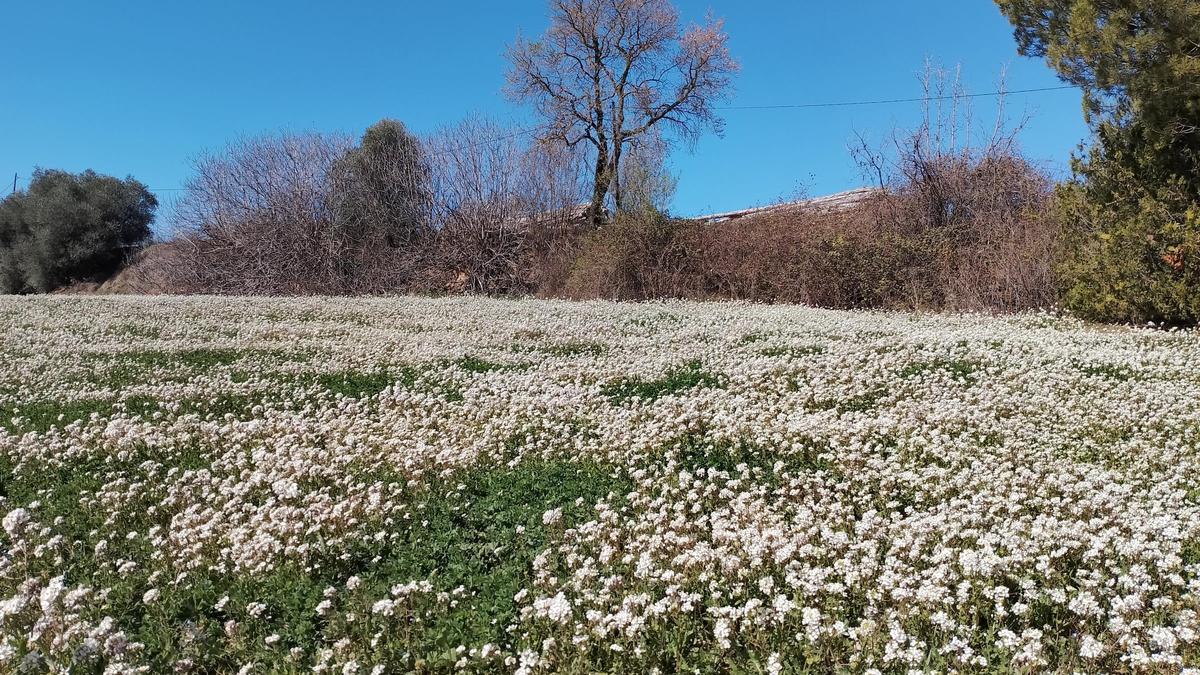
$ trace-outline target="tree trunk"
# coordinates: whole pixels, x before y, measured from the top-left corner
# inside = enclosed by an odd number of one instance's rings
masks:
[[[612,186],[614,197],[615,211],[620,212],[622,207],[621,178],[619,169],[622,151],[622,141],[619,135],[614,144],[614,151],[612,161],[611,175],[612,179]]]
[[[599,227],[603,222],[603,203],[609,189],[608,168],[609,161],[606,143],[602,143],[598,149],[595,167],[594,182],[592,199],[589,211],[589,219],[592,226]]]

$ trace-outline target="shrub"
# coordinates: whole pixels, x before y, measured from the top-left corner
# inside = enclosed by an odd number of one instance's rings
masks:
[[[334,166],[352,146],[348,138],[315,134],[283,134],[247,139],[231,144],[225,151],[200,157],[176,213],[176,226],[185,242],[189,263],[178,268],[185,285],[211,294],[297,295],[347,292],[351,286],[346,262],[353,244],[339,225],[329,179]]]
[[[692,226],[684,221],[674,220],[658,210],[644,210],[618,214],[613,220],[586,235],[573,265],[564,290],[565,295],[576,298],[602,298],[622,300],[641,300],[664,297],[697,297],[703,295],[696,272],[692,268],[694,256],[687,246],[687,233]]]
[[[204,292],[283,295],[371,293],[404,290],[414,281],[430,230],[431,170],[424,146],[398,122],[386,119],[368,129],[358,147],[347,137],[311,133],[269,135],[235,142],[222,152],[201,157],[175,216],[192,263],[180,269],[186,285]]]
[[[615,220],[586,236],[564,292],[570,296],[637,300],[659,297],[714,298],[799,303],[838,308],[881,308],[1009,311],[1052,306],[1056,300],[1053,270],[1058,224],[1045,216],[1051,183],[1043,173],[1020,156],[1013,133],[998,122],[995,134],[972,143],[965,96],[958,84],[931,68],[924,79],[931,102],[949,100],[949,110],[930,110],[925,123],[911,132],[895,133],[891,147],[880,150],[865,145],[856,153],[867,172],[881,182],[878,190],[855,204],[832,205],[798,202],[746,216],[710,222],[672,220],[646,202],[618,213]],[[652,188],[664,181],[652,164],[642,177]]]
[[[1142,322],[1153,321],[1175,325],[1195,324],[1200,318],[1200,242],[1200,209],[1168,188],[1151,192],[1130,187],[1128,200],[1112,203],[1096,203],[1085,184],[1076,182],[1063,185],[1055,195],[1055,214],[1068,226],[1064,238],[1066,252],[1058,268],[1063,289],[1063,302],[1066,307],[1085,318],[1102,321]]]
[[[701,278],[690,283],[707,294],[730,299],[798,303],[837,308],[879,308],[1013,311],[1055,304],[1053,268],[1057,231],[1054,222],[1037,214],[1048,195],[1048,180],[1019,157],[1005,155],[982,161],[959,157],[944,158],[920,181],[900,182],[846,209],[797,204],[730,221],[696,224],[689,228],[685,245]],[[940,200],[929,197],[936,190],[941,190]]]
[[[77,175],[55,170],[36,170],[28,190],[13,194],[0,203],[0,293],[48,292],[73,282],[102,282],[115,273],[123,262],[148,242],[157,201],[145,186],[132,178],[122,180],[88,171]]]
[[[353,292],[375,292],[401,289],[411,282],[419,265],[421,249],[430,232],[432,201],[432,181],[430,159],[423,143],[409,132],[400,121],[385,119],[368,128],[357,147],[350,149],[333,167],[330,195],[337,225],[337,236],[345,248],[340,260],[347,289]]]

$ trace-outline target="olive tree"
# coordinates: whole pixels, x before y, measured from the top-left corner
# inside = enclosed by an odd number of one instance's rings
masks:
[[[89,170],[79,174],[39,169],[34,174],[27,190],[14,193],[0,203],[0,293],[47,292],[76,281],[103,282],[115,273],[125,260],[149,242],[157,201],[147,187],[133,178],[119,179]]]

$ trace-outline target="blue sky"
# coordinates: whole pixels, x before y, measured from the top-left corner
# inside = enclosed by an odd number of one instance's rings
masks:
[[[187,178],[190,158],[239,136],[281,129],[359,132],[377,119],[394,116],[421,133],[479,111],[519,125],[529,122],[529,112],[506,101],[501,92],[505,73],[504,50],[517,34],[539,35],[547,24],[544,0],[435,2],[254,0],[249,1],[46,0],[8,4],[0,48],[0,194],[6,194],[15,172],[26,178],[34,166],[136,176],[168,202]],[[927,57],[950,67],[961,64],[970,91],[992,91],[1005,65],[1011,90],[1061,84],[1042,62],[1017,56],[1010,28],[992,2],[955,0],[819,2],[796,0],[678,0],[683,16],[696,21],[709,9],[726,19],[733,55],[743,64],[730,105],[773,105],[904,98],[921,94],[916,76]],[[847,150],[856,131],[878,138],[894,126],[911,125],[921,112],[917,103],[822,109],[727,111],[725,137],[707,136],[690,151],[681,147],[671,160],[680,182],[673,210],[685,215],[734,209],[804,193],[820,195],[864,184]],[[1021,140],[1028,155],[1054,172],[1065,172],[1070,152],[1087,136],[1077,91],[1056,91],[1009,98],[1011,116],[1031,116]],[[984,98],[976,102],[977,114],[986,118],[994,103]]]

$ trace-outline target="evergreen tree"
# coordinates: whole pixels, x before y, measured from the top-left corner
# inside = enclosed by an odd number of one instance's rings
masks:
[[[0,203],[0,292],[11,293],[47,292],[75,281],[102,282],[114,274],[126,258],[148,242],[157,201],[145,186],[132,178],[122,180],[88,171],[81,174],[39,169],[35,172],[28,190],[15,193]]]
[[[1061,272],[1066,306],[1092,319],[1193,324],[1200,320],[1200,4],[1194,0],[997,0],[1002,11],[1012,21],[1021,54],[1045,58],[1064,80],[1083,88],[1084,114],[1096,134],[1092,148],[1074,162],[1076,179],[1060,187],[1056,207],[1068,226]]]

